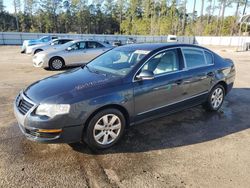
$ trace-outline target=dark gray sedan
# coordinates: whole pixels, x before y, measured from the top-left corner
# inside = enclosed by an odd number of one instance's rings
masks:
[[[233,87],[235,76],[235,68],[232,61],[221,57],[208,49],[199,46],[182,44],[134,44],[115,48],[99,56],[83,67],[75,69],[40,80],[34,83],[24,90],[19,93],[14,103],[14,111],[20,127],[22,131],[28,139],[35,141],[50,143],[71,143],[85,141],[91,148],[107,148],[113,145],[120,139],[123,134],[125,127],[146,121],[201,104],[209,111],[217,111],[221,106],[225,97]]]

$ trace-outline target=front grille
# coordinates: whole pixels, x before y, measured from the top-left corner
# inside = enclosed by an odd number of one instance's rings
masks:
[[[26,100],[20,95],[17,97],[16,103],[17,101],[17,107],[20,113],[24,115],[31,109],[34,105],[29,102]]]

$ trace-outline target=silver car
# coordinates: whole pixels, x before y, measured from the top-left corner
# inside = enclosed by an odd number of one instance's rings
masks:
[[[99,55],[112,48],[112,46],[108,44],[100,42],[94,41],[89,41],[75,40],[77,41],[72,41],[65,44],[60,47],[55,49],[51,49],[44,51],[38,53],[33,56],[33,65],[36,67],[50,68],[52,70],[59,70],[63,68],[65,66],[80,65],[85,64]]]
[[[38,39],[28,40],[24,40],[23,43],[21,51],[21,53],[26,53],[26,49],[27,47],[39,44],[44,44],[42,43],[47,44],[51,43],[49,42],[51,41],[58,38],[59,37],[53,36],[44,36],[46,37],[42,37]]]
[[[73,39],[68,39],[64,38],[66,39],[60,38],[62,39],[55,39],[51,41],[48,43],[44,43],[31,46],[28,46],[26,49],[26,54],[30,54],[33,55],[39,52],[47,50],[53,48],[57,48],[61,46],[59,45],[62,45],[68,42],[73,41]]]

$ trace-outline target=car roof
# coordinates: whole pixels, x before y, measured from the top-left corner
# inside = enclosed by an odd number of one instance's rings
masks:
[[[168,49],[166,48],[179,47],[192,47],[201,48],[205,49],[206,48],[193,44],[176,43],[143,43],[139,44],[130,44],[118,47],[116,48],[119,49],[138,50],[142,50],[153,51],[159,49],[159,50],[164,48]]]
[[[73,41],[75,39],[67,38],[56,38],[58,39],[53,39],[53,41],[64,40],[69,40]]]
[[[103,42],[97,40],[93,40],[85,39],[87,40],[83,39],[82,40],[80,39],[73,39],[73,40],[74,43],[79,42],[97,42],[101,44],[106,47],[110,47],[112,45],[108,44],[107,44]]]

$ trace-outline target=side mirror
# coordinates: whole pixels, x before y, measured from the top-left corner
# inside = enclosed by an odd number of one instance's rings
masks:
[[[69,47],[65,50],[70,51],[73,49],[70,47]]]
[[[140,71],[142,72],[136,76],[136,79],[139,80],[150,80],[154,79],[154,73],[152,71],[146,70],[142,70],[144,71]]]

